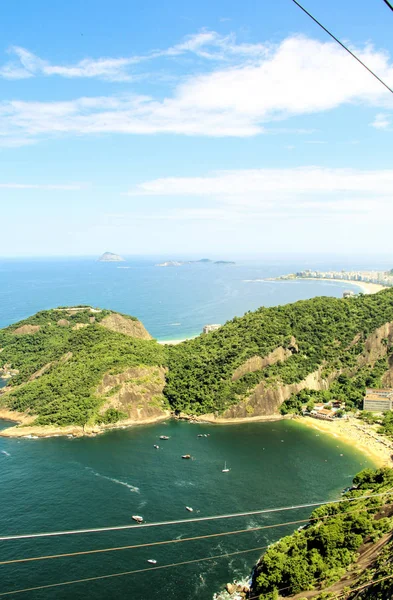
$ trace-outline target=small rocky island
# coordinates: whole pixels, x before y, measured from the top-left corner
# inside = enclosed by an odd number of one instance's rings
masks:
[[[206,258],[188,261],[179,261],[171,260],[161,263],[155,265],[161,267],[175,267],[192,264],[205,264],[228,265],[232,265],[236,263],[232,261],[226,261],[222,260],[216,261]]]
[[[125,260],[124,258],[119,255],[109,252],[104,252],[106,253],[102,254],[98,260],[100,262],[124,262]]]

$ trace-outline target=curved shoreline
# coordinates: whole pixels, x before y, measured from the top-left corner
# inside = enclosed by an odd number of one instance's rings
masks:
[[[71,437],[94,437],[108,431],[113,430],[124,429],[140,425],[154,424],[165,420],[171,418],[171,413],[169,410],[158,416],[148,418],[139,420],[131,419],[127,419],[118,423],[101,425],[84,426],[73,425],[62,427],[54,425],[43,426],[35,425],[29,425],[34,418],[28,417],[22,413],[17,413],[0,408],[0,419],[16,423],[16,425],[0,430],[0,437],[15,438],[45,438],[66,436]]]
[[[278,277],[274,280],[288,282],[293,281],[307,281],[330,282],[354,285],[361,289],[362,293],[367,294],[374,294],[385,289],[389,287],[381,284],[379,284],[354,280],[340,279],[329,278],[305,277],[292,277],[287,279]]]
[[[54,425],[47,426],[29,425],[34,418],[21,413],[16,413],[0,407],[0,419],[15,423],[15,425],[0,430],[0,437],[15,438],[46,438],[66,436],[71,437],[94,437],[105,432],[139,426],[158,423],[173,418],[199,424],[205,423],[219,425],[223,425],[271,422],[282,420],[292,420],[299,424],[329,435],[351,446],[368,457],[377,467],[386,466],[393,467],[393,443],[374,428],[353,417],[346,420],[342,419],[331,422],[327,422],[309,417],[299,417],[292,415],[275,415],[238,418],[225,418],[217,417],[213,414],[208,414],[197,416],[183,414],[176,416],[169,410],[160,415],[141,420],[129,419],[113,424],[85,426],[74,425],[62,427]]]
[[[368,425],[353,417],[346,420],[342,419],[329,422],[316,419],[309,417],[300,417],[294,421],[306,426],[327,434],[351,446],[364,454],[370,459],[379,467],[386,466],[393,467],[393,443],[387,438]]]

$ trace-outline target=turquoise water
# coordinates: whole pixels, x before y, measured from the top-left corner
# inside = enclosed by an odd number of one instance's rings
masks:
[[[333,282],[313,281],[278,282],[263,280],[309,267],[322,269],[351,267],[364,267],[368,264],[348,264],[345,258],[319,261],[310,257],[298,259],[270,259],[255,261],[239,261],[234,265],[186,265],[175,268],[162,268],[154,266],[163,257],[155,259],[149,258],[130,259],[125,263],[100,263],[93,259],[19,260],[0,260],[0,328],[22,319],[40,310],[62,305],[89,304],[115,310],[136,316],[142,321],[153,336],[162,339],[176,339],[199,334],[206,323],[223,323],[227,320],[259,307],[283,304],[319,295],[340,296],[350,285]],[[373,262],[374,268],[383,268],[385,264]]]
[[[194,507],[193,516],[205,516],[295,505],[339,497],[341,490],[349,485],[354,474],[372,463],[344,444],[288,421],[221,426],[171,422],[112,432],[92,439],[57,438],[38,440],[15,440],[0,438],[0,532],[9,534],[132,524],[131,515],[140,513],[147,522],[190,518],[185,506]],[[288,527],[170,545],[10,566],[0,566],[0,592],[16,589],[125,571],[150,568],[147,559],[155,558],[158,566],[264,546],[298,527],[293,525]],[[249,573],[260,552],[256,552],[131,576],[81,584],[20,595],[29,599],[118,598],[128,597],[134,600],[208,599],[228,581]],[[0,542],[0,560],[143,543],[243,529],[308,517],[310,508],[290,512],[148,529],[33,540]],[[190,453],[195,460],[189,461],[180,459],[183,453]],[[225,460],[230,469],[230,473],[221,473]],[[160,434],[171,436],[167,442],[158,439]],[[209,437],[198,438],[197,433],[209,433]],[[161,446],[159,450],[154,449],[155,442]]]

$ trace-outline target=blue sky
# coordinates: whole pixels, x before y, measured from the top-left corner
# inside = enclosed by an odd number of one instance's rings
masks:
[[[60,2],[38,0],[2,4],[0,18],[0,189],[1,221],[0,256],[94,255],[109,250],[125,254],[179,254],[256,255],[281,252],[379,254],[389,253],[393,215],[393,172],[392,161],[393,97],[289,0],[270,2],[139,2],[92,0]],[[393,86],[393,14],[382,1],[304,0],[304,5],[351,48],[389,84]]]

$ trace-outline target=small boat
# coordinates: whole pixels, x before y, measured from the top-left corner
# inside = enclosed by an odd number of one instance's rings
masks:
[[[229,472],[230,470],[231,469],[227,468],[226,463],[225,461],[224,468],[223,470],[222,468],[222,472]]]
[[[204,437],[204,434],[198,434],[197,437]]]
[[[157,449],[159,449],[159,446],[155,444],[154,443],[154,448]]]
[[[191,455],[189,454],[184,454],[186,455],[182,455],[182,459],[191,459]]]
[[[166,440],[170,439],[169,436],[168,436],[163,435],[158,438],[162,440]]]
[[[138,515],[133,515],[132,518],[134,520],[138,523],[142,523],[143,521],[143,517]]]
[[[192,512],[193,512],[193,508],[191,507],[187,506],[185,507],[187,511]]]
[[[157,560],[153,559],[148,559],[147,562],[153,564],[157,564]]]

